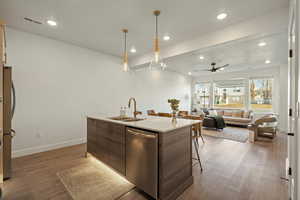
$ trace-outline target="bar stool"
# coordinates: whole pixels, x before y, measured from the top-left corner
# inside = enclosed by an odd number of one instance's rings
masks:
[[[198,138],[201,137],[203,143],[205,143],[204,138],[203,139],[201,128],[202,130],[202,122],[198,123],[192,126],[193,132],[195,132],[195,136],[197,137],[196,140],[199,145]],[[181,118],[187,119],[196,120],[203,120],[204,117],[202,116],[191,115],[187,115]]]
[[[197,132],[192,129],[193,135],[192,134],[192,138],[194,145],[195,150],[197,157],[198,158],[191,158],[198,161],[200,165],[201,173],[203,170],[203,169],[199,153],[199,144],[197,140],[198,140]]]
[[[201,137],[203,143],[205,143],[204,139],[202,135],[201,130],[202,125],[201,122],[200,123],[194,124],[192,127],[192,139],[194,146],[197,157],[198,158],[191,158],[198,161],[200,165],[201,173],[203,170],[203,169],[199,153],[199,145],[198,138]],[[183,117],[184,119],[199,120],[203,120],[203,117],[201,116],[187,115]]]
[[[197,123],[199,124],[195,124],[193,127],[193,131],[194,131],[197,138],[196,140],[199,146],[198,138],[201,137],[203,143],[205,143],[204,138],[203,139],[201,128],[202,130],[202,123]]]

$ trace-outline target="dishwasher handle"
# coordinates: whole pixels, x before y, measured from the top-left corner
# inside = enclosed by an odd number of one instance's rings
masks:
[[[130,134],[143,137],[155,139],[157,137],[156,134],[152,134],[146,133],[148,134],[140,132],[132,130],[133,129],[128,129],[129,130],[127,130],[129,134],[130,132]]]

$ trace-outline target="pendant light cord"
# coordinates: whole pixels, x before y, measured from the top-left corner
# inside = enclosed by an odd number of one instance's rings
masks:
[[[126,54],[127,50],[127,32],[124,32],[124,56]]]
[[[156,18],[155,23],[155,28],[156,32],[155,35],[156,33],[156,38],[158,38],[158,17],[156,14],[156,16],[155,20]]]

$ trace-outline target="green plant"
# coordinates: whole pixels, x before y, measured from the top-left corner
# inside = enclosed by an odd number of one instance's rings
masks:
[[[176,99],[168,99],[168,103],[170,103],[171,109],[174,111],[178,111],[179,110],[179,106],[180,100]]]

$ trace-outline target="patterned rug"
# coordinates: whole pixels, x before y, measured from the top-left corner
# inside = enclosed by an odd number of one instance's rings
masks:
[[[219,130],[207,128],[202,128],[202,134],[205,135],[220,138],[236,141],[245,143],[246,142],[247,142],[249,135],[249,130],[245,128],[227,127],[222,130]]]
[[[135,186],[126,180],[108,167],[101,163],[96,166],[74,167],[64,171],[59,172],[57,175],[68,191],[74,200],[112,200],[119,199],[123,195],[132,190]]]

